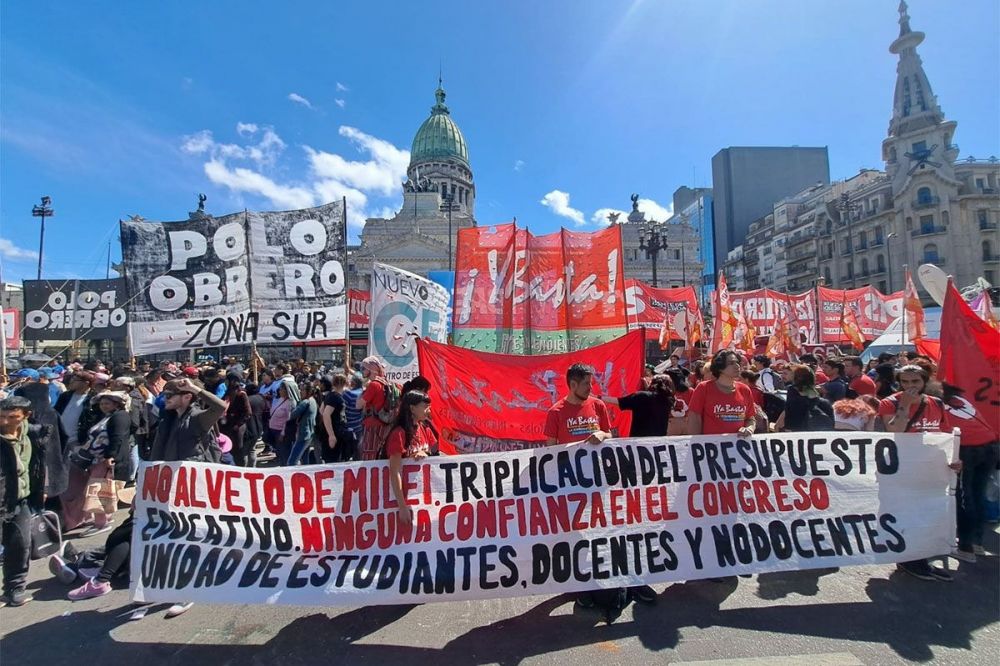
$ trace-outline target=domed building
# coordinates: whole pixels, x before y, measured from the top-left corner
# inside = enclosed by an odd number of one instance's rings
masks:
[[[369,289],[372,263],[376,260],[425,276],[432,270],[447,270],[453,266],[457,233],[459,229],[475,226],[474,214],[475,186],[465,138],[445,102],[446,93],[439,81],[430,115],[421,125],[413,140],[406,180],[403,184],[403,206],[391,219],[371,218],[367,220],[360,238],[360,246],[350,248],[349,268],[354,287]]]

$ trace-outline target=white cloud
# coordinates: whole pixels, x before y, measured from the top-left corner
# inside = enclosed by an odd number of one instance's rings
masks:
[[[591,217],[591,222],[601,226],[607,226],[611,223],[607,216],[612,213],[618,213],[619,215],[617,221],[620,223],[624,223],[627,219],[628,215],[626,212],[619,209],[609,208],[601,208],[594,212]]]
[[[335,102],[338,107],[343,108],[346,106],[346,100],[338,98],[339,99],[335,99]]]
[[[301,208],[346,198],[349,224],[356,228],[362,226],[367,216],[391,217],[399,207],[398,203],[409,160],[409,152],[353,127],[341,126],[338,133],[350,142],[365,158],[353,161],[338,154],[303,145],[307,169],[304,178],[296,182],[275,174],[285,174],[286,170],[276,164],[287,146],[273,128],[240,121],[236,127],[236,133],[250,141],[244,145],[217,142],[209,129],[184,137],[181,148],[184,153],[206,157],[204,172],[210,181],[238,195],[248,194],[263,197],[277,208]]]
[[[293,102],[304,106],[310,109],[314,108],[313,107],[310,101],[306,98],[294,92],[293,92],[288,95],[288,99]]]
[[[350,89],[344,84],[340,82],[336,82],[336,91],[339,92],[348,92]]]
[[[640,198],[638,201],[638,207],[641,212],[645,213],[647,219],[651,219],[660,222],[666,221],[673,213],[673,206],[672,202],[665,207],[651,199],[644,199]]]
[[[578,226],[585,224],[585,220],[582,211],[575,209],[570,206],[570,194],[559,190],[553,190],[546,194],[540,202],[544,206],[548,208],[556,215],[570,219]]]
[[[10,239],[0,238],[0,257],[11,261],[30,260],[36,260],[38,257],[38,253],[34,251],[16,246]]]
[[[525,166],[525,162],[523,160],[517,159],[514,164],[513,169],[516,173],[522,171],[523,167]]]

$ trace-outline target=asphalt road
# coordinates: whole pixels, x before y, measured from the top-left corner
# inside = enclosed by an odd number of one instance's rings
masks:
[[[269,606],[197,605],[181,617],[164,619],[165,604],[156,606],[143,621],[128,621],[132,607],[125,588],[104,597],[75,603],[64,600],[67,589],[50,576],[44,560],[33,563],[29,586],[36,599],[22,608],[0,608],[0,659],[4,664],[35,665],[118,666],[264,664],[537,664],[554,665],[678,663],[747,664],[881,664],[923,662],[966,664],[995,663],[1000,647],[1000,559],[988,556],[973,564],[947,562],[956,575],[953,583],[919,581],[884,565],[761,575],[728,583],[696,582],[655,587],[660,594],[656,606],[631,605],[609,626],[598,611],[575,609],[569,596],[340,609]],[[987,546],[992,552],[1000,551],[1000,539],[994,531]],[[93,545],[105,537],[90,538]]]

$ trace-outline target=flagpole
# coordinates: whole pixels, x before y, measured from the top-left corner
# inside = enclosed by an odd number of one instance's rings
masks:
[[[815,343],[820,346],[823,342],[822,337],[822,322],[820,296],[820,286],[826,281],[822,276],[817,276],[814,287],[815,303],[814,301],[816,330],[816,338]]]
[[[903,264],[904,276],[904,290],[902,314],[901,345],[900,351],[903,351],[906,344],[907,333],[906,312],[906,292],[909,281],[909,272],[907,264]]]
[[[349,287],[350,281],[350,274],[348,256],[348,244],[346,196],[342,198],[342,211],[343,235],[342,239],[344,246],[344,283],[346,308],[345,317],[345,352],[344,361],[345,373],[349,378],[352,370],[351,359],[351,351],[350,328],[351,304],[350,291]]]

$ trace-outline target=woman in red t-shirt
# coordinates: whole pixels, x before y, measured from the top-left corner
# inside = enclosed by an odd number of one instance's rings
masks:
[[[362,460],[376,460],[391,426],[391,420],[386,418],[390,423],[384,422],[378,415],[386,406],[387,394],[394,389],[385,376],[386,367],[382,360],[374,356],[368,356],[361,363],[363,375],[368,383],[362,394],[357,400],[357,407],[364,414],[362,439],[360,449]]]
[[[389,459],[390,483],[395,497],[400,507],[398,511],[400,522],[404,525],[410,524],[412,520],[411,510],[407,504],[401,477],[402,458],[417,460],[425,458],[439,446],[437,433],[429,423],[431,398],[421,391],[410,391],[403,395],[396,421],[386,440],[386,453]]]

